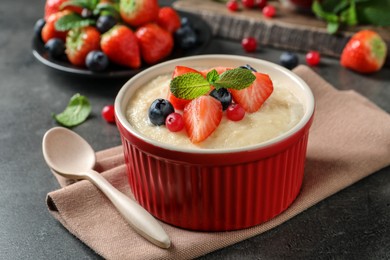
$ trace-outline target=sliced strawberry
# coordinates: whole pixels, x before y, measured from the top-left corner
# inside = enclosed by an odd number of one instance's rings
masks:
[[[121,0],[119,4],[121,18],[122,18],[124,22],[133,27],[138,27],[145,24],[156,21],[157,17],[158,17],[159,5],[157,0]]]
[[[189,104],[187,104],[184,110],[183,115],[184,122],[187,133],[192,143],[197,143],[201,142],[211,135],[216,129],[220,123],[222,118],[222,106],[220,102],[211,96],[205,95],[192,100]]]
[[[67,36],[66,41],[66,48],[65,52],[69,60],[73,65],[83,67],[85,66],[85,59],[88,53],[91,51],[100,49],[100,33],[95,27],[91,26],[86,26],[88,27],[77,28],[70,30]]]
[[[341,64],[345,67],[356,71],[362,73],[371,73],[380,70],[384,64],[386,58],[387,52],[387,48],[386,44],[379,34],[373,31],[369,30],[363,30],[353,35],[353,36],[346,45],[343,50],[341,57]]]
[[[152,23],[145,25],[138,28],[135,33],[140,47],[141,55],[144,61],[148,64],[154,64],[162,60],[171,54],[173,47],[174,43],[172,35],[168,32],[156,24]]]
[[[157,22],[159,26],[171,33],[173,33],[181,27],[181,21],[180,17],[176,11],[173,8],[169,7],[161,7],[158,13]]]
[[[135,35],[131,29],[124,25],[116,25],[107,32],[102,35],[101,42],[101,47],[103,51],[112,62],[135,69],[139,68],[141,66],[141,62],[139,46]]]
[[[256,77],[256,79],[251,86],[240,90],[229,89],[232,95],[235,102],[241,105],[245,110],[245,111],[250,113],[258,111],[268,97],[272,94],[273,90],[273,84],[269,76],[265,74],[257,72],[253,72]]]
[[[56,13],[54,13],[47,18],[44,27],[42,28],[41,35],[43,42],[45,43],[49,40],[53,38],[57,38],[61,39],[65,42],[68,31],[57,31],[55,27],[55,22],[56,24],[57,20],[66,15],[70,14],[70,11],[66,10],[65,11],[61,11]]]
[[[216,67],[208,69],[201,71],[202,74],[206,77],[209,72],[215,69],[219,75],[228,70],[229,70],[233,69],[229,67],[217,66],[219,67]]]
[[[184,108],[191,100],[186,99],[182,99],[174,96],[169,89],[168,98],[168,99],[174,107],[174,108],[179,110],[183,110]],[[174,78],[183,74],[191,72],[197,73],[201,73],[200,72],[194,69],[188,67],[182,66],[176,66],[174,71],[172,75],[172,78]]]

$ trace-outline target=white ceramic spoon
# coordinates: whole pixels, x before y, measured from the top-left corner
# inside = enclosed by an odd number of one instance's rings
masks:
[[[154,244],[162,248],[169,248],[171,243],[169,237],[154,217],[136,202],[131,199],[116,189],[103,177],[93,169],[96,161],[95,153],[91,146],[80,136],[72,131],[62,127],[54,127],[46,132],[43,138],[43,154],[48,166],[58,174],[68,178],[77,179],[86,179],[90,181],[104,193],[128,222],[133,229],[145,238]]]

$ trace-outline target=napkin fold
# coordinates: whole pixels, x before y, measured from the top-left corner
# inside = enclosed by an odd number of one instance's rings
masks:
[[[156,247],[134,232],[104,195],[88,181],[81,181],[71,184],[61,177],[56,176],[62,188],[47,194],[46,202],[50,213],[68,230],[98,254],[107,259],[185,259],[194,258],[233,244],[272,229],[333,194],[390,164],[390,115],[359,94],[353,91],[338,91],[305,65],[301,65],[293,71],[311,87],[316,100],[316,110],[313,124],[310,131],[304,180],[300,194],[290,207],[280,215],[265,223],[248,229],[226,232],[198,232],[181,229],[161,222],[163,227],[171,238],[172,246],[167,250]],[[115,187],[133,198],[128,183],[122,149],[119,145],[110,149],[98,152],[96,169]]]

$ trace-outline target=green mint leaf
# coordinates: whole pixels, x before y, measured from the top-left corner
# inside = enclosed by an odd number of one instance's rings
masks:
[[[312,10],[317,17],[322,19],[328,22],[338,23],[339,19],[339,17],[335,14],[331,12],[324,10],[324,9],[321,5],[318,0],[315,0],[312,5]]]
[[[67,127],[72,127],[80,124],[86,120],[89,115],[91,111],[91,106],[89,101],[86,97],[79,94],[75,94],[70,100],[67,107],[65,109],[62,113],[55,115],[53,115],[54,119],[60,124]]]
[[[239,90],[248,87],[255,81],[256,77],[250,70],[241,68],[236,68],[234,69],[225,71],[220,75],[218,80],[216,80],[213,84],[216,89],[223,88],[234,89]]]
[[[173,95],[176,97],[184,99],[193,99],[208,93],[211,87],[209,82],[199,73],[189,72],[190,73],[183,74],[171,80],[170,85],[170,89]]]
[[[211,70],[211,71],[207,73],[206,78],[209,83],[212,84],[217,80],[219,79],[219,75],[217,71],[215,69]]]
[[[369,24],[379,26],[390,26],[390,0],[375,0],[363,1],[363,2],[355,0],[357,4],[356,8],[359,24]]]
[[[100,2],[97,0],[71,0],[63,3],[60,7],[61,10],[69,6],[84,8],[91,10],[94,10],[97,5]]]
[[[55,24],[55,27],[57,31],[66,31],[72,29],[84,27],[91,25],[93,25],[96,23],[95,20],[91,19],[82,18],[80,15],[73,13],[60,17]]]
[[[327,28],[328,33],[333,34],[337,32],[339,28],[340,24],[336,22],[337,23],[329,22],[328,21]]]
[[[340,13],[340,21],[350,26],[353,26],[357,24],[358,23],[357,18],[355,2],[353,1],[351,1],[351,3],[348,9],[345,10]]]
[[[102,15],[110,15],[114,17],[119,18],[120,17],[119,10],[119,6],[118,4],[108,3],[99,3],[93,11],[93,13],[95,16]]]

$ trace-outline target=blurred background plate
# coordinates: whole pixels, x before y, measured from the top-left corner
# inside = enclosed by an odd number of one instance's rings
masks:
[[[85,68],[77,67],[71,64],[66,60],[59,60],[50,58],[47,53],[44,47],[44,44],[38,37],[34,36],[32,44],[32,52],[36,59],[45,65],[56,70],[76,75],[99,78],[119,78],[130,77],[151,66],[144,64],[141,68],[136,70],[112,64],[111,63],[108,69],[102,72],[93,72]],[[180,49],[176,45],[170,56],[163,60],[164,61],[177,58],[201,54],[212,38],[212,33],[208,24],[201,18],[197,15],[181,11],[177,11],[181,17],[187,17],[190,23],[196,31],[198,43],[195,47],[188,49]]]

